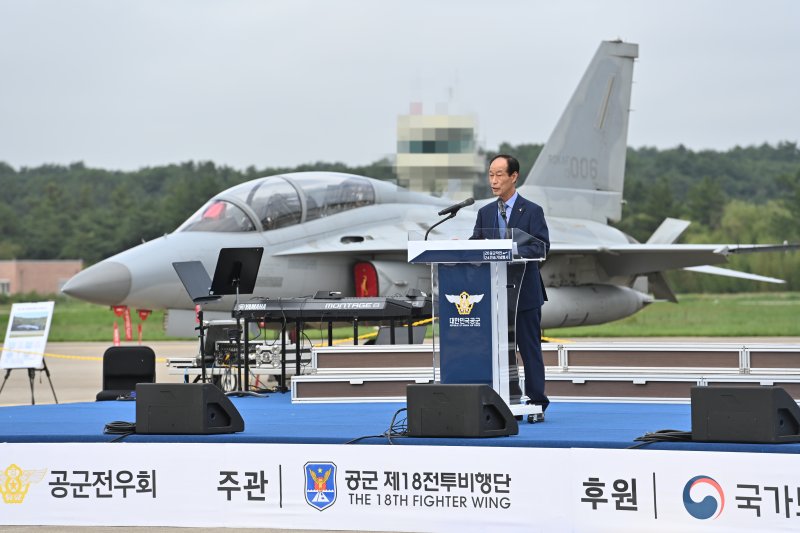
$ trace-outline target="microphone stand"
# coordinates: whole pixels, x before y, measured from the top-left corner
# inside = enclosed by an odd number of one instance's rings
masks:
[[[459,210],[456,210],[448,215],[448,216],[439,221],[428,229],[425,234],[424,239],[425,240],[427,241],[429,233],[436,227],[450,219],[454,218]]]

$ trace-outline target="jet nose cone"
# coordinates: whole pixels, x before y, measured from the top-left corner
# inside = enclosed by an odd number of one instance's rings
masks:
[[[70,279],[62,288],[62,292],[76,298],[94,303],[106,305],[120,305],[130,292],[132,279],[130,270],[124,265],[113,261],[103,261],[82,271]]]

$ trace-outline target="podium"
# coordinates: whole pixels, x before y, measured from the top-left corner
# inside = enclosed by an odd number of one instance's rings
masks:
[[[521,230],[512,227],[509,239],[462,240],[449,235],[438,235],[432,240],[424,240],[422,232],[409,232],[408,262],[430,264],[433,292],[433,314],[439,323],[440,381],[444,384],[486,384],[492,387],[507,404],[516,417],[527,415],[532,422],[542,413],[540,405],[522,405],[516,356],[515,327],[517,300],[526,262],[544,260],[544,243]]]

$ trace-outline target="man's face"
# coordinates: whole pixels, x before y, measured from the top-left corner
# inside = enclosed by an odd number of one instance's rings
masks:
[[[491,163],[488,175],[489,179],[489,184],[494,195],[499,197],[506,201],[515,193],[515,185],[518,175],[517,171],[510,175],[508,173],[508,162],[503,158],[497,158]]]

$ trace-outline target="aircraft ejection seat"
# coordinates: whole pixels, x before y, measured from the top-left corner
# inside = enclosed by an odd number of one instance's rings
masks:
[[[121,397],[126,397],[130,398],[138,383],[155,383],[155,352],[148,346],[113,346],[106,350],[103,357],[103,370],[102,389],[96,396],[96,401],[115,400]]]

